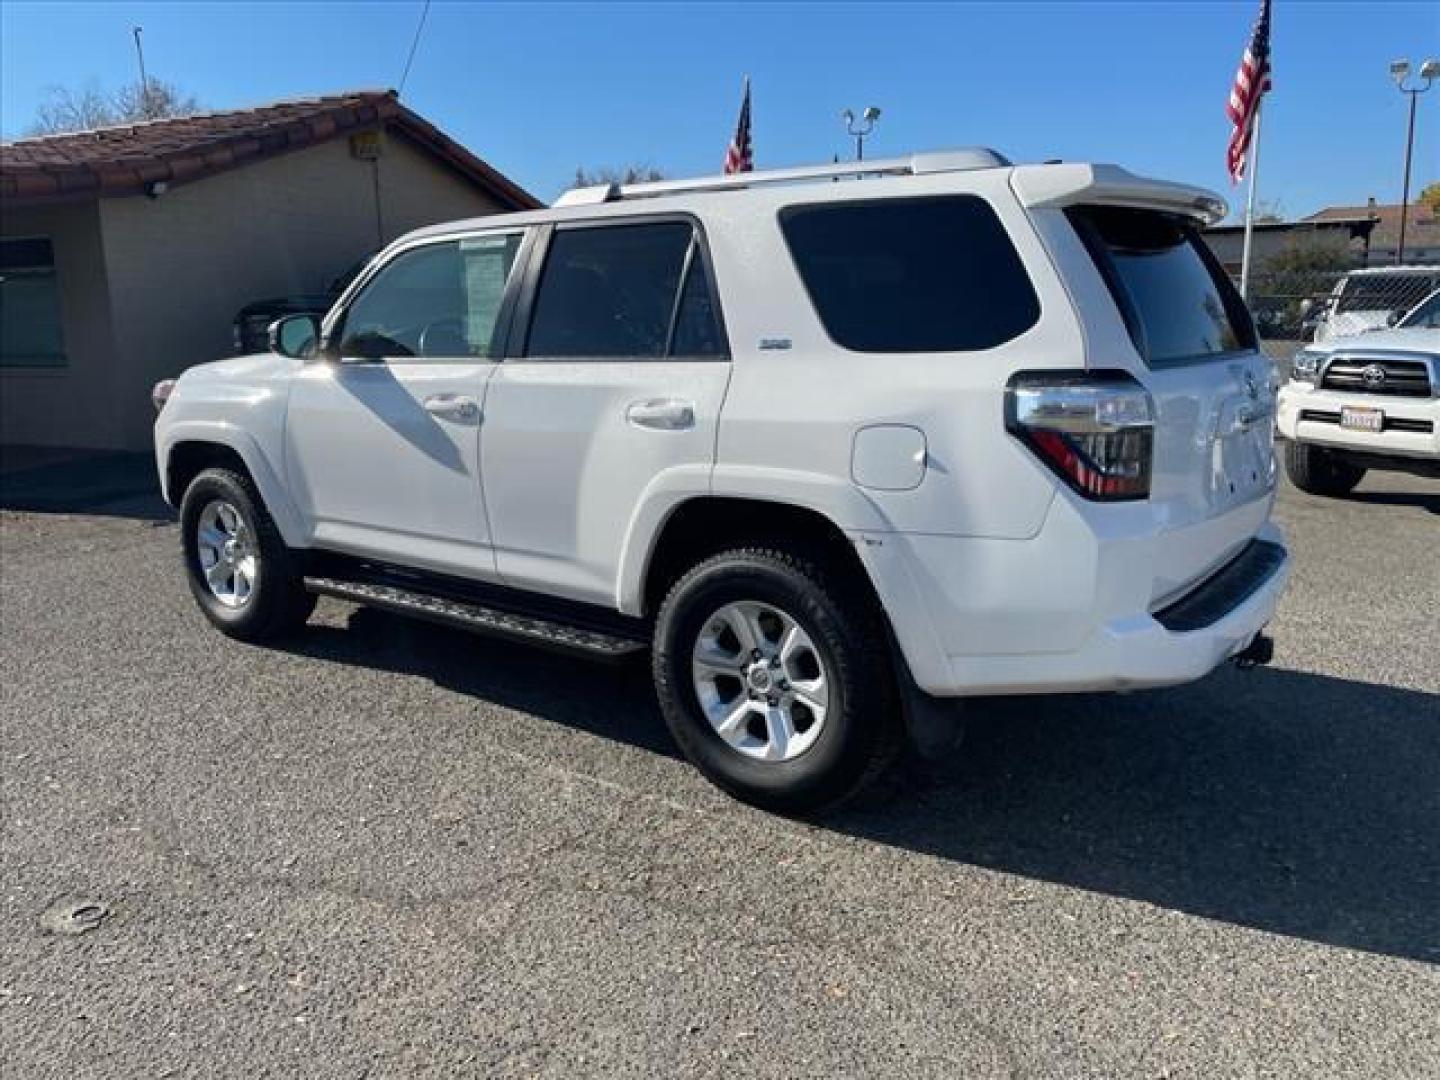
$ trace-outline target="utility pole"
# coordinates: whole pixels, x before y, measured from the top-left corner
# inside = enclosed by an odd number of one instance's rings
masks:
[[[145,68],[141,38],[143,28],[137,25],[132,27],[140,74],[141,105],[142,113],[146,119],[152,119],[152,102],[148,80]]]

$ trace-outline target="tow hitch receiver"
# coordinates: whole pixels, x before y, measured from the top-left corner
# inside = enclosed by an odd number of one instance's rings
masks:
[[[1262,631],[1246,647],[1232,658],[1237,667],[1243,670],[1249,670],[1261,665],[1266,665],[1270,663],[1273,657],[1274,649],[1274,640]]]

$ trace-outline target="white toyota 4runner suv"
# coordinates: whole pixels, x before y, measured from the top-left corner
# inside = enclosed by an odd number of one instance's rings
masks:
[[[1341,496],[1351,491],[1369,469],[1401,471],[1440,479],[1440,294],[1439,290],[1425,299],[1392,329],[1334,338],[1307,347],[1295,355],[1289,380],[1279,394],[1278,429],[1283,440],[1286,472],[1297,487],[1316,495]]]
[[[226,635],[259,641],[300,627],[320,594],[605,656],[649,650],[662,712],[680,748],[710,779],[739,797],[781,811],[815,810],[849,796],[893,759],[910,719],[937,716],[940,698],[1155,687],[1198,679],[1227,659],[1264,663],[1271,643],[1262,633],[1288,577],[1288,555],[1270,517],[1275,483],[1272,376],[1245,308],[1195,231],[1225,212],[1217,196],[1097,164],[1012,165],[993,152],[976,150],[680,182],[575,189],[550,209],[422,228],[384,249],[322,320],[292,315],[271,327],[272,353],[197,366],[157,388],[156,456],[165,494],[180,507],[186,574],[203,612]]]

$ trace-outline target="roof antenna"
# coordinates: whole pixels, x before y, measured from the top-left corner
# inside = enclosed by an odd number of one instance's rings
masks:
[[[152,119],[152,100],[144,61],[141,37],[144,28],[137,25],[132,27],[140,74],[141,111],[146,120]]]
[[[421,15],[398,86],[396,93],[397,98],[402,95],[418,46],[428,16],[431,0],[425,0]]]

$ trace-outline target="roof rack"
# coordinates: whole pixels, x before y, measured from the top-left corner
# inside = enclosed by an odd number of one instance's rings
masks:
[[[624,186],[612,183],[570,189],[554,202],[555,207],[582,206],[684,193],[712,192],[750,188],[762,184],[837,179],[843,177],[932,174],[1009,166],[1011,162],[996,151],[984,147],[949,151],[920,153],[905,157],[749,172],[672,181],[649,182]]]

